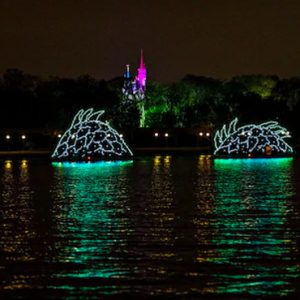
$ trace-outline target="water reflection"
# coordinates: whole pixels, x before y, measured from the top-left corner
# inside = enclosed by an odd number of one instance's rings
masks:
[[[194,215],[193,222],[196,229],[195,238],[196,238],[198,247],[196,257],[196,261],[201,263],[206,262],[210,262],[212,257],[215,257],[214,249],[211,248],[211,241],[212,221],[211,216],[215,209],[214,197],[213,172],[213,165],[211,156],[205,155],[201,155],[198,157],[197,170],[197,180],[195,183],[195,197],[197,202],[196,207],[196,214]],[[205,287],[204,290],[205,293]]]
[[[0,298],[22,297],[31,291],[27,299],[43,299],[45,295],[56,299],[98,299],[105,295],[120,299],[133,296],[137,298],[152,295],[160,297],[199,298],[203,296],[218,297],[242,297],[246,296],[275,298],[299,294],[297,287],[299,280],[299,205],[296,201],[295,192],[300,177],[292,159],[244,160],[213,160],[210,156],[186,157],[157,155],[152,157],[141,157],[133,162],[91,163],[64,163],[50,164],[46,162],[20,161],[2,161],[0,182],[1,200],[0,249]]]
[[[2,175],[0,184],[1,198],[0,203],[1,209],[0,213],[1,217],[0,230],[0,252],[5,258],[5,262],[1,260],[0,272],[3,271],[3,277],[7,279],[2,283],[2,289],[6,290],[17,289],[21,289],[27,287],[33,276],[23,273],[23,267],[34,260],[32,242],[35,238],[37,234],[35,229],[33,220],[34,216],[34,208],[31,200],[33,192],[30,186],[29,181],[28,160],[16,161],[7,160],[2,162],[0,166]],[[10,268],[15,264],[15,273],[11,276],[7,276],[10,272]]]
[[[127,167],[132,165],[132,161],[125,162],[79,163],[64,163],[52,164],[56,168],[54,173],[55,179],[53,193],[54,204],[52,213],[56,221],[56,227],[55,238],[58,251],[55,261],[65,265],[60,272],[53,274],[53,278],[66,278],[60,282],[61,286],[55,281],[55,288],[78,290],[78,278],[82,284],[84,279],[122,279],[130,270],[121,262],[124,258],[119,253],[127,242],[127,235],[131,233],[127,226],[128,220],[125,213],[128,208],[126,203],[127,183]],[[101,290],[105,294],[106,284],[100,281],[98,287],[81,284],[79,289],[86,291],[93,290]],[[109,292],[114,292],[112,287]]]
[[[299,266],[291,259],[297,256],[296,232],[291,229],[288,220],[291,215],[295,213],[290,199],[295,193],[292,181],[292,165],[293,159],[283,159],[221,160],[214,160],[215,179],[214,184],[215,190],[213,230],[212,243],[217,247],[213,262],[222,266],[214,275],[218,293],[231,294],[239,294],[244,293],[257,296],[271,295],[276,296],[283,296],[293,292],[291,281],[299,275]]]
[[[59,269],[64,270],[54,274],[48,288],[70,290],[69,295],[79,290],[83,292],[96,291],[102,294],[126,293],[129,289],[133,293],[143,291],[144,294],[160,294],[164,291],[170,293],[176,290],[172,285],[165,286],[163,282],[171,275],[173,263],[178,259],[174,250],[174,187],[171,168],[172,156],[155,156],[151,162],[142,160],[129,164],[110,164],[106,163],[96,164],[52,164],[55,168],[55,179],[53,189],[53,217],[56,221],[55,246],[57,253],[53,262],[64,264]],[[157,282],[154,286],[148,284],[149,280]],[[93,286],[97,280],[97,287]],[[135,176],[130,177],[133,171]]]
[[[147,250],[145,251],[148,259],[154,263],[146,267],[150,278],[156,281],[163,280],[172,274],[172,270],[169,268],[169,264],[176,261],[178,258],[173,248],[175,236],[174,229],[175,214],[174,209],[174,190],[175,192],[172,170],[172,157],[168,155],[164,156],[156,155],[153,160],[150,183],[149,197],[147,197],[146,210],[143,216],[147,223],[144,221],[145,228],[147,233],[147,239],[144,238],[144,246]],[[160,291],[165,288],[158,283],[157,286],[151,290],[151,294],[160,294]],[[152,247],[148,247],[148,245],[152,245]]]
[[[53,287],[65,290],[88,292],[95,291],[105,294],[140,293],[144,295],[226,295],[285,296],[295,292],[291,281],[298,277],[299,268],[293,259],[298,256],[297,241],[299,237],[289,223],[291,215],[296,213],[291,198],[295,193],[292,178],[292,159],[266,160],[214,160],[207,156],[199,156],[196,161],[175,158],[171,156],[155,156],[152,160],[138,161],[128,168],[121,165],[96,167],[92,165],[56,165],[56,172],[54,213],[57,223],[55,240],[59,240],[57,262],[70,266],[59,268],[65,270],[55,274],[59,282],[53,281]],[[92,287],[97,279],[102,282]],[[175,278],[181,278],[181,282],[176,282]]]

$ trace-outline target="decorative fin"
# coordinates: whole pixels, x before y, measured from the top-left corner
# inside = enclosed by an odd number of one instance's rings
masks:
[[[271,126],[278,125],[278,122],[276,121],[267,121],[269,122],[265,122],[259,125],[261,127],[265,128],[269,128]]]
[[[230,125],[229,123],[228,135],[230,135],[236,131],[236,125],[238,121],[238,118],[236,118],[232,121],[231,121]]]
[[[222,142],[226,139],[227,135],[227,132],[226,125],[223,125],[223,126],[220,133],[220,141]]]
[[[96,121],[100,119],[100,118],[104,113],[106,111],[102,110],[99,110],[101,111],[97,111],[91,114],[91,117],[90,115],[89,120],[96,120]]]
[[[91,108],[87,109],[82,115],[81,118],[81,122],[88,121],[90,116],[91,116],[93,112],[93,108]]]
[[[221,143],[220,140],[220,134],[219,130],[215,133],[214,140],[215,148],[218,148]]]
[[[268,122],[262,123],[260,126],[266,129],[268,129],[272,131],[274,133],[282,138],[282,139],[290,137],[290,136],[286,134],[288,132],[287,129],[278,124],[278,122],[276,121],[270,121]]]
[[[77,123],[81,122],[82,115],[84,112],[84,110],[82,109],[80,109],[75,116],[72,121],[70,128],[71,128],[77,124]]]

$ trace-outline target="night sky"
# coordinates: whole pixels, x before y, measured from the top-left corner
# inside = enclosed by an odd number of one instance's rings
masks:
[[[137,67],[140,48],[144,49],[145,62],[151,79],[166,82],[178,80],[188,74],[208,76],[224,79],[241,74],[276,74],[282,77],[300,76],[300,0],[167,0],[147,1],[110,0],[106,1],[94,0],[69,1],[65,0],[0,0],[0,72],[2,73],[8,68],[18,68],[28,73],[44,76],[53,75],[57,76],[76,77],[83,74],[89,74],[99,79],[110,79],[123,74],[125,63],[131,63],[133,68]]]

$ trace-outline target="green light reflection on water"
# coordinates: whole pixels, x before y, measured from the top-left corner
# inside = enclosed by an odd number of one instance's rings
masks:
[[[70,167],[74,168],[87,169],[91,168],[96,169],[115,166],[120,166],[129,165],[133,163],[133,160],[128,160],[126,161],[107,161],[87,162],[52,162],[52,166],[62,168],[66,168]]]
[[[70,291],[75,286],[71,279],[89,279],[93,278],[104,279],[116,279],[124,277],[129,271],[122,266],[122,257],[117,257],[113,255],[116,244],[119,249],[126,244],[126,236],[130,232],[124,232],[124,228],[127,228],[127,220],[124,214],[126,207],[125,203],[126,199],[127,179],[126,173],[132,166],[133,160],[129,161],[96,162],[86,163],[51,163],[54,168],[55,180],[53,187],[53,213],[56,223],[56,240],[61,241],[57,246],[59,250],[56,259],[58,263],[68,264],[72,266],[65,271],[53,275],[54,278],[64,278],[71,281],[69,287]],[[106,290],[108,286],[102,285],[98,289]],[[89,286],[81,286],[81,289],[89,289]],[[67,285],[55,287],[66,289]]]
[[[239,166],[237,165],[249,166],[253,166],[261,164],[264,164],[270,167],[274,167],[274,165],[279,165],[283,166],[284,165],[288,165],[293,161],[293,157],[290,157],[286,158],[239,158],[241,159],[233,158],[215,158],[214,161],[214,165],[230,166],[232,168]]]
[[[214,183],[215,191],[214,208],[215,220],[213,226],[215,231],[212,242],[216,245],[217,252],[213,261],[224,265],[225,270],[214,275],[219,283],[217,289],[218,293],[225,294],[231,293],[236,294],[245,293],[257,296],[284,296],[293,292],[290,280],[299,276],[299,266],[292,261],[293,253],[297,251],[295,234],[288,225],[288,217],[294,210],[289,200],[294,194],[294,189],[292,181],[292,168],[293,158],[270,158],[266,159],[214,159],[215,179]]]

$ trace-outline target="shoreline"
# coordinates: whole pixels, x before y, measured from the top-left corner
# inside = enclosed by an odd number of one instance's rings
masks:
[[[134,154],[142,155],[145,154],[169,154],[182,153],[203,154],[212,155],[212,150],[208,147],[140,147],[134,148],[132,150]],[[10,151],[0,151],[0,159],[19,158],[50,158],[51,152],[53,151],[47,150],[14,150]]]
[[[209,155],[213,155],[213,150],[208,146],[203,146],[201,147],[142,147],[132,148],[134,155],[151,155],[155,154],[159,155],[180,154],[190,154]],[[20,150],[4,151],[0,151],[0,159],[20,159],[37,158],[50,159],[50,154],[51,156],[52,151],[48,149],[42,150]],[[300,149],[300,145],[295,147],[296,150],[293,156],[296,156]]]

